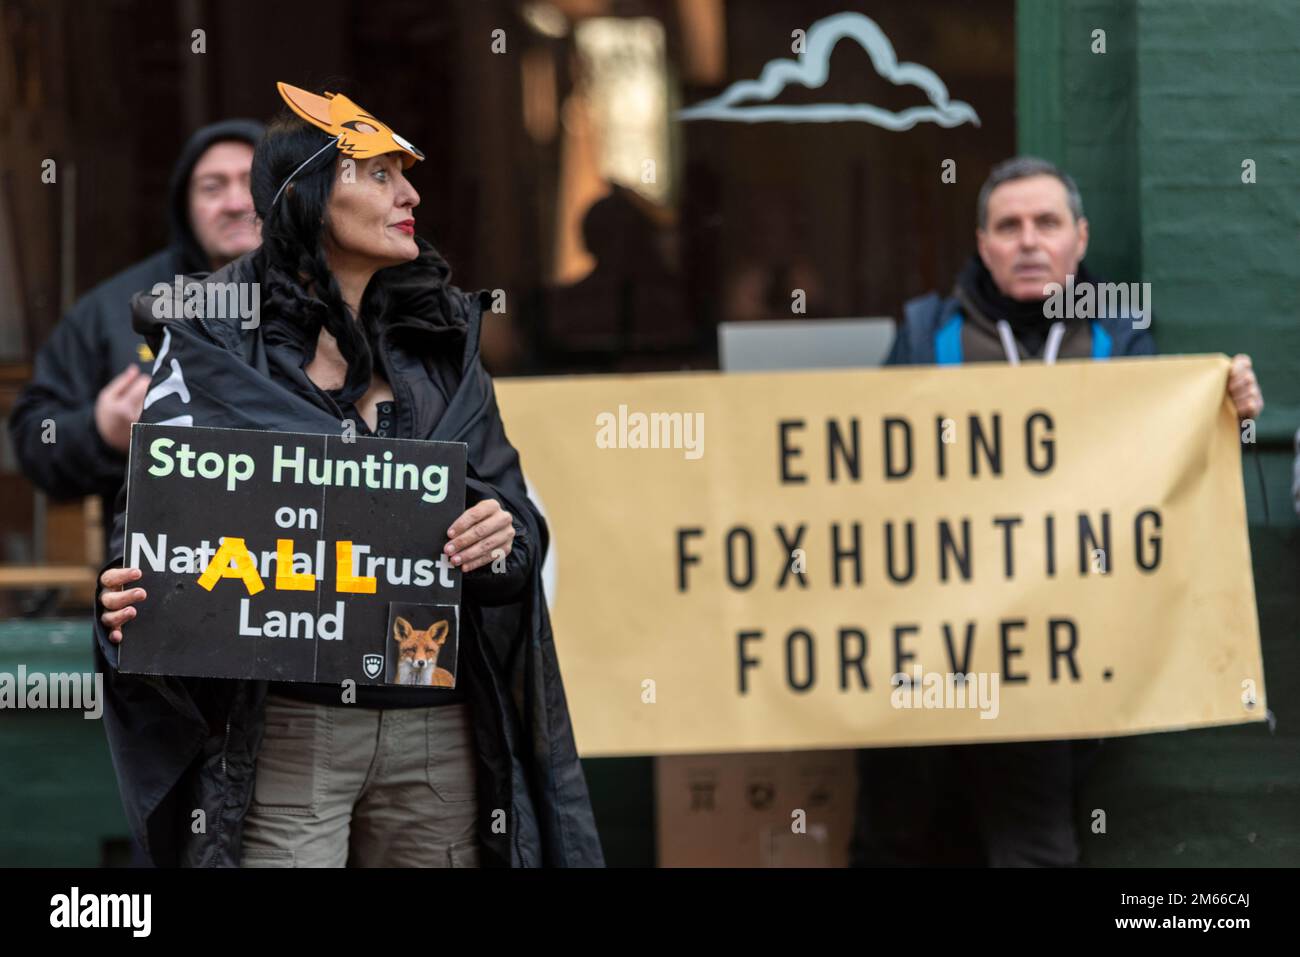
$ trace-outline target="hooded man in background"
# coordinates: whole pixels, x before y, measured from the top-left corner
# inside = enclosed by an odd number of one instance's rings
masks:
[[[148,385],[153,354],[131,325],[129,297],[158,283],[173,283],[177,275],[211,272],[260,245],[249,182],[253,150],[264,129],[259,122],[234,119],[209,125],[196,131],[184,146],[170,176],[168,209],[171,244],[105,281],[83,296],[59,323],[36,357],[34,373],[10,415],[11,437],[25,476],[57,500],[94,494],[101,496],[105,545],[112,531],[115,496],[124,481],[131,424],[138,419]]]

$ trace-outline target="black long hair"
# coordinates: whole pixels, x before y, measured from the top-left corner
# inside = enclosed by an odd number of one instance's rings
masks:
[[[259,254],[263,308],[269,317],[283,318],[314,338],[322,325],[333,335],[349,365],[348,379],[370,379],[372,343],[385,306],[384,280],[378,275],[370,282],[361,305],[361,315],[353,319],[325,256],[323,240],[328,222],[328,205],[334,187],[339,151],[333,147],[322,150],[333,138],[287,111],[272,121],[255,151],[249,180],[255,209],[262,222],[262,244]],[[306,162],[288,185],[276,196],[287,179]]]
[[[254,255],[262,296],[263,323],[269,336],[288,335],[304,346],[315,341],[322,326],[332,334],[349,366],[342,398],[358,398],[370,381],[381,328],[396,340],[423,352],[434,344],[427,333],[441,329],[458,329],[458,339],[440,340],[450,349],[465,338],[466,314],[450,299],[450,267],[433,246],[417,236],[418,256],[412,261],[380,269],[372,276],[360,304],[361,316],[353,319],[330,269],[322,241],[329,223],[328,208],[340,155],[336,148],[321,149],[332,141],[327,134],[286,110],[270,124],[255,151],[249,180],[255,208],[262,223],[262,246]],[[273,204],[284,181],[306,162]]]

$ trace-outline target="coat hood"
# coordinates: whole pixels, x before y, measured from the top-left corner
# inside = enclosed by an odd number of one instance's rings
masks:
[[[232,119],[211,124],[198,129],[185,143],[171,173],[168,190],[169,227],[172,247],[183,273],[205,272],[210,269],[210,261],[194,234],[189,215],[189,185],[191,173],[201,156],[215,143],[230,141],[244,142],[255,147],[263,135],[264,127],[257,121],[246,119]]]

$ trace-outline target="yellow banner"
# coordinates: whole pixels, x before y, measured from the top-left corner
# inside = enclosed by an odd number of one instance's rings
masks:
[[[798,749],[1104,736],[1263,720],[1266,706],[1242,484],[1238,426],[1225,394],[1228,363],[1223,357],[1173,357],[1147,360],[729,375],[710,373],[500,380],[495,384],[504,420],[553,534],[547,576],[555,633],[579,748],[585,756]]]

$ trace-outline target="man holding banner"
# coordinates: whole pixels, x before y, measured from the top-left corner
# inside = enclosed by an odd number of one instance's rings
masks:
[[[1089,237],[1080,194],[1072,178],[1044,160],[1018,156],[995,167],[981,189],[978,204],[977,255],[971,257],[947,299],[931,294],[909,302],[888,365],[953,365],[1038,359],[1050,365],[1060,358],[1083,359],[1154,355],[1149,284],[1100,284],[1083,264]],[[858,753],[859,800],[852,854],[854,865],[986,863],[995,866],[1076,865],[1080,855],[1075,829],[1073,800],[1078,774],[1097,741],[1020,742],[863,750]],[[1239,420],[1254,419],[1264,404],[1248,355],[1233,358],[1226,388]]]

